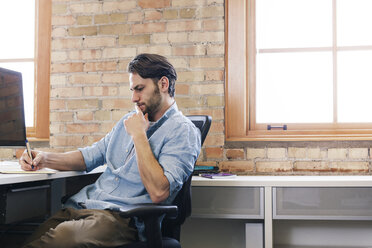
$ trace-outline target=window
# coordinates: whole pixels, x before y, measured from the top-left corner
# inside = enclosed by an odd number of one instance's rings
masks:
[[[21,72],[23,80],[24,101],[25,115],[27,130],[27,136],[44,139],[49,138],[49,84],[50,52],[51,22],[51,1],[45,0],[3,0],[0,4],[0,24],[2,32],[2,37],[0,40],[0,66],[9,69]]]
[[[372,2],[368,0],[244,0],[232,1],[228,0],[226,4],[227,29],[226,40],[227,51],[226,58],[226,140],[276,140],[368,139],[372,138],[372,114],[369,114],[369,109],[372,105],[372,72],[369,68],[372,61],[372,35],[369,31],[372,27],[372,17],[369,13],[372,9]]]

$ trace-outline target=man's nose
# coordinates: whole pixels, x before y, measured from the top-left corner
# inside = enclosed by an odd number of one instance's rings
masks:
[[[131,98],[132,102],[134,102],[134,103],[139,101],[139,97],[137,93],[134,91],[132,94],[132,100]]]

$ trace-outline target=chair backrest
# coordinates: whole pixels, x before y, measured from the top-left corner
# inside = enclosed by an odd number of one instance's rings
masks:
[[[177,205],[178,209],[178,213],[176,218],[172,219],[164,219],[162,226],[162,230],[163,236],[168,237],[174,238],[180,241],[180,226],[184,223],[185,219],[191,215],[191,184],[192,174],[188,179],[183,185],[180,191],[173,202],[174,205]],[[187,116],[201,132],[201,144],[202,146],[208,133],[211,125],[212,117],[205,115],[189,115]]]

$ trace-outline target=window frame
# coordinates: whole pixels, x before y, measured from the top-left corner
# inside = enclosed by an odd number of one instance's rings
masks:
[[[31,137],[31,140],[48,140],[50,135],[49,130],[49,103],[50,81],[50,60],[51,38],[51,25],[52,5],[52,1],[48,0],[36,0],[35,29],[35,58],[34,62],[35,68],[35,72],[34,111],[34,127],[28,127],[26,131],[28,137]]]
[[[255,55],[250,56],[249,51],[255,50],[255,12],[255,1],[237,0],[226,0],[225,3],[225,66],[226,70],[225,99],[225,137],[227,141],[283,141],[340,140],[372,140],[372,134],[371,124],[350,123],[341,125],[337,123],[327,124],[287,124],[289,130],[275,129],[268,131],[265,124],[255,124],[255,86],[254,82],[255,74]],[[280,126],[285,123],[271,123],[275,126]]]

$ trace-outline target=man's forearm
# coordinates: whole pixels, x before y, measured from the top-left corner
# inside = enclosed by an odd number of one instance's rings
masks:
[[[136,156],[139,170],[142,181],[151,198],[154,203],[158,203],[164,201],[169,195],[169,182],[165,176],[162,168],[154,156],[147,138],[145,133],[142,135],[138,135],[133,138],[134,143],[136,151]]]
[[[53,169],[65,171],[71,170],[82,171],[86,170],[86,166],[82,155],[80,151],[71,151],[73,152],[59,153],[52,153],[48,152],[44,153],[44,166]]]

